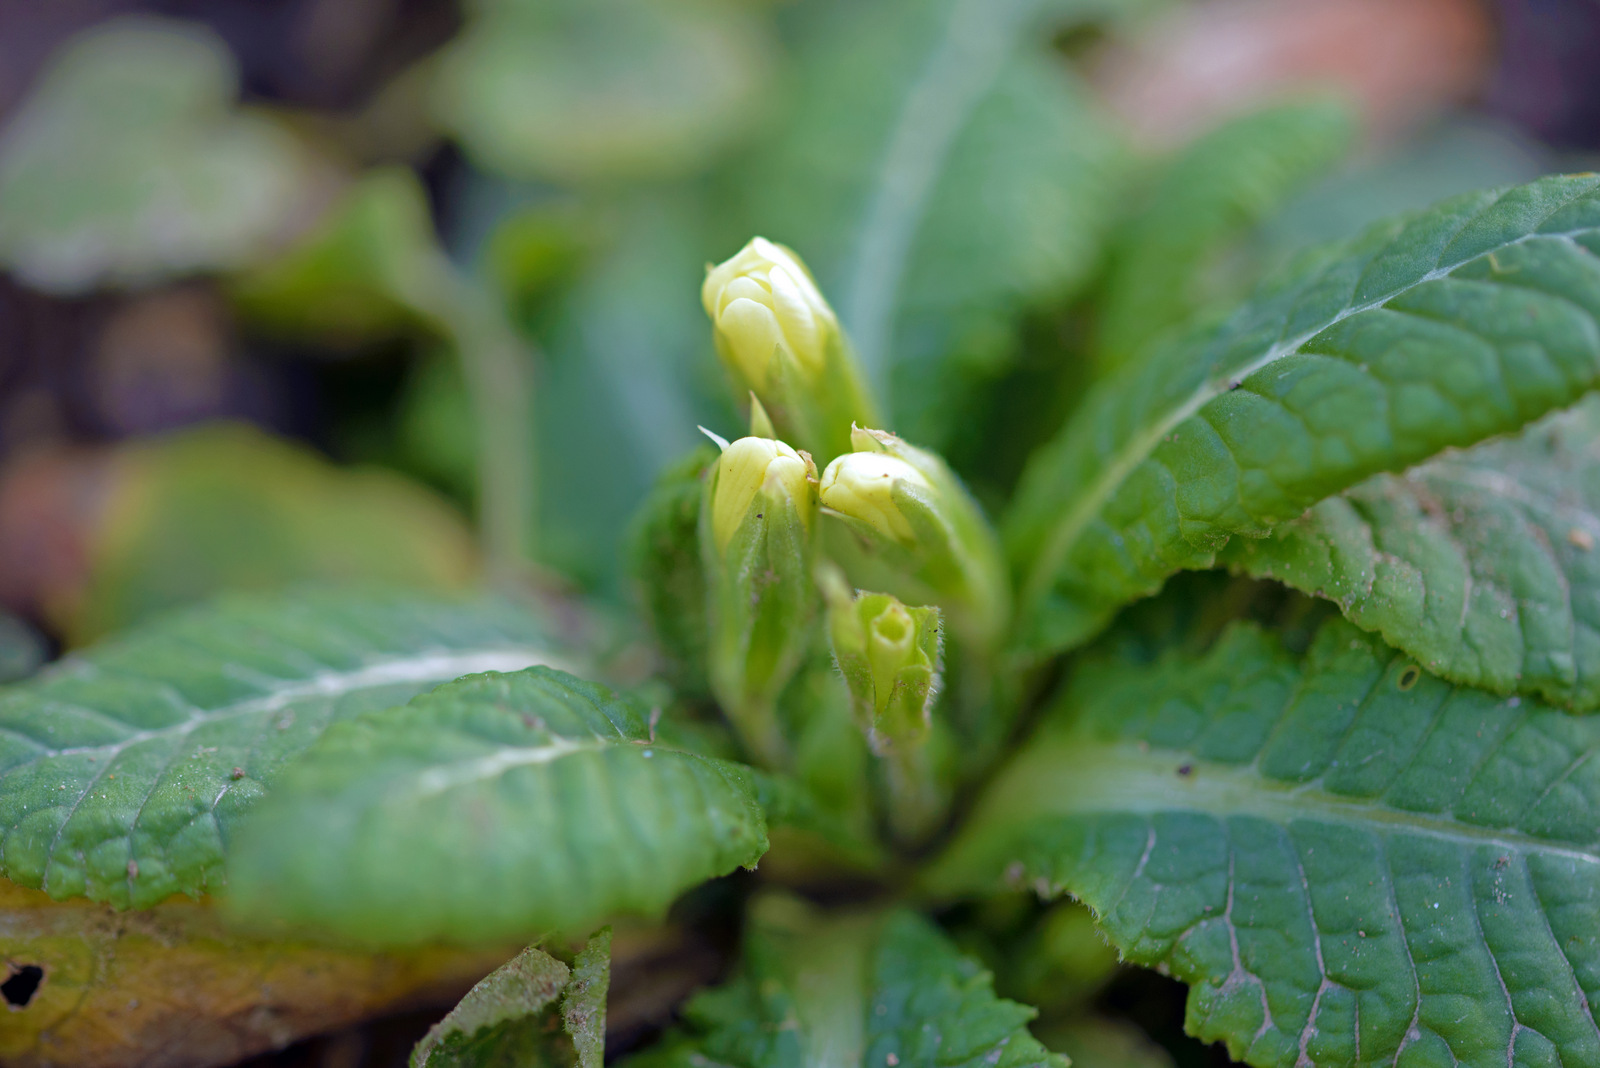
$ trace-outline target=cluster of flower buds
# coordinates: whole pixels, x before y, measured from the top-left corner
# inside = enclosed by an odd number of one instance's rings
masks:
[[[758,236],[728,260],[709,269],[702,290],[702,302],[713,323],[717,351],[740,387],[758,397],[782,437],[826,460],[848,449],[848,428],[854,421],[875,422],[870,396],[835,315],[800,259],[789,249]]]
[[[700,526],[702,551],[709,583],[709,673],[712,690],[749,747],[771,764],[782,764],[786,752],[775,711],[777,696],[797,668],[805,652],[817,597],[811,577],[816,509],[816,468],[809,455],[771,437],[747,436],[730,443],[718,440],[722,453],[707,475]]]
[[[706,478],[698,533],[708,590],[708,675],[710,688],[754,756],[781,767],[795,755],[778,713],[793,718],[786,686],[826,638],[888,793],[890,822],[903,840],[915,841],[936,824],[949,798],[942,754],[951,752],[949,726],[939,728],[931,718],[940,683],[946,620],[966,663],[991,661],[1007,617],[1010,591],[997,540],[980,508],[942,459],[889,433],[856,425],[872,421],[870,399],[838,321],[796,255],[759,237],[726,262],[709,269],[702,295],[721,359],[750,399],[751,435],[728,444]],[[820,479],[811,452],[828,461]],[[826,627],[816,625],[822,602],[827,601]]]

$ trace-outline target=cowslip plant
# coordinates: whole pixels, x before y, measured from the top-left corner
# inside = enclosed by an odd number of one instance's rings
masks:
[[[1064,1066],[1056,1047],[1099,1051],[1085,998],[1105,969],[1062,905],[1029,914],[1017,893],[1080,901],[1122,959],[1188,983],[1187,1029],[1260,1068],[1600,1065],[1600,764],[1600,441],[1600,177],[1572,175],[1461,197],[1301,257],[1218,324],[1156,333],[1146,347],[1109,358],[1064,426],[1030,460],[1013,497],[987,512],[938,453],[891,434],[835,314],[794,252],[761,240],[709,272],[702,300],[752,431],[672,465],[636,521],[631,566],[660,658],[656,679],[640,681],[523,604],[291,594],[199,610],[88,652],[0,697],[0,874],[23,887],[142,909],[174,893],[214,894],[241,929],[374,947],[535,943],[480,985],[417,1049],[416,1064],[599,1063],[610,923],[654,923],[686,891],[736,870],[743,947],[723,982],[692,996],[657,1043],[633,1054],[646,1065]],[[1026,991],[1048,1015],[1034,1037],[1033,1009],[999,995]]]

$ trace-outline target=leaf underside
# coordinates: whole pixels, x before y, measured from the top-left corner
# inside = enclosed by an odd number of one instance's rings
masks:
[[[1316,502],[1382,471],[1401,470],[1440,452],[1510,431],[1577,400],[1600,379],[1600,176],[1552,177],[1513,189],[1466,195],[1421,213],[1379,225],[1349,245],[1316,253],[1260,293],[1217,331],[1165,344],[1097,385],[1077,419],[1030,463],[1008,523],[1008,543],[1015,565],[1025,573],[1022,642],[1038,652],[1066,648],[1092,637],[1127,600],[1153,592],[1176,569],[1208,567],[1233,535],[1263,536]]]
[[[1323,502],[1263,540],[1235,539],[1218,559],[1230,567],[1336,601],[1352,621],[1414,656],[1434,674],[1501,693],[1521,691],[1582,712],[1600,707],[1600,397],[1591,397],[1572,410],[1548,417],[1516,437],[1446,454],[1400,475],[1380,475]]]
[[[399,945],[435,941],[477,942],[582,929],[617,913],[659,914],[681,890],[756,861],[766,849],[766,826],[752,769],[655,742],[648,711],[600,687],[555,670],[539,667],[511,674],[485,674],[453,682],[404,706],[339,724],[306,753],[246,825],[230,857],[228,903],[240,920],[276,919],[372,944]]]
[[[205,608],[174,615],[74,657],[27,682],[0,690],[0,875],[23,886],[43,889],[57,899],[79,895],[125,907],[145,907],[177,892],[197,895],[217,887],[227,844],[237,818],[259,798],[285,761],[311,743],[329,723],[371,710],[386,708],[465,673],[549,661],[552,645],[535,616],[510,604],[395,595],[309,592],[286,598],[225,598]]]
[[[1066,1068],[1065,1059],[1046,1050],[1025,1028],[1035,1010],[994,996],[989,974],[953,946],[929,921],[906,910],[883,915],[837,914],[824,918],[794,899],[767,897],[753,904],[745,940],[743,969],[730,983],[696,996],[685,1009],[686,1025],[634,1062],[635,1068],[784,1068],[804,1064],[851,1064],[881,1068]]]
[[[1234,625],[1204,657],[1169,655],[1153,664],[1099,658],[1086,665],[1043,732],[1012,766],[933,877],[946,892],[999,878],[1031,882],[1042,894],[1072,893],[1090,906],[1126,958],[1189,982],[1188,1028],[1201,1039],[1225,1041],[1234,1057],[1264,1068],[1300,1065],[1584,1065],[1600,1063],[1594,1008],[1600,997],[1600,768],[1591,758],[1600,746],[1600,721],[1573,717],[1523,697],[1503,700],[1441,681],[1342,619],[1322,628],[1302,662],[1252,625]]]

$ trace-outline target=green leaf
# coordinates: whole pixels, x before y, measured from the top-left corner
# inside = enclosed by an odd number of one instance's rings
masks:
[[[572,974],[565,964],[535,947],[528,947],[475,985],[451,1011],[428,1031],[412,1052],[411,1068],[488,1068],[492,1066],[541,1065],[547,1062],[547,1030],[555,1030],[560,998]],[[572,1063],[570,1056],[549,1055],[548,1062],[559,1065]]]
[[[20,618],[0,609],[0,683],[11,682],[24,678],[34,673],[49,656],[46,639]]]
[[[571,980],[563,994],[561,1010],[564,1028],[572,1039],[579,1068],[602,1068],[605,1048],[607,998],[610,981],[612,930],[607,927],[592,936],[574,961]]]
[[[1525,698],[1502,699],[1441,681],[1340,618],[1326,624],[1302,659],[1250,624],[1235,624],[1201,657],[1174,651],[1153,662],[1090,656],[1044,728],[999,780],[930,881],[942,891],[1024,882],[1047,896],[1069,892],[1091,907],[1129,961],[1162,969],[1190,984],[1187,1026],[1198,1038],[1226,1041],[1233,1056],[1258,1066],[1589,1064],[1600,1058],[1594,1007],[1600,999],[1600,770],[1600,720],[1575,718]]]
[[[235,915],[256,923],[269,918],[374,944],[487,941],[584,927],[620,913],[659,914],[683,889],[756,862],[767,847],[766,824],[750,769],[656,742],[647,710],[600,687],[556,670],[539,667],[512,674],[486,674],[452,683],[400,707],[338,725],[307,752],[253,817],[230,856],[228,901]]]
[[[442,330],[432,313],[440,296],[435,263],[441,256],[424,188],[412,170],[391,166],[371,169],[354,182],[306,235],[281,254],[252,267],[231,281],[230,292],[243,316],[259,329],[336,347],[349,347],[393,338],[428,328]]]
[[[702,695],[708,694],[707,667],[709,636],[707,614],[707,579],[701,555],[698,531],[703,492],[702,477],[718,454],[706,443],[661,473],[653,490],[640,507],[630,529],[626,553],[640,608],[658,643],[667,677],[681,694]]]
[[[266,253],[308,209],[313,173],[310,157],[287,131],[263,117],[233,111],[239,72],[225,45],[210,30],[174,21],[135,16],[103,24],[72,41],[55,59],[32,96],[7,125],[4,158],[0,165],[0,262],[28,284],[57,294],[78,294],[103,285],[144,286],[192,272],[239,267]]]
[[[799,1064],[965,1068],[1066,1068],[1066,1060],[1045,1050],[1025,1029],[1033,1009],[994,997],[989,974],[959,951],[928,921],[906,910],[885,914],[819,913],[795,899],[769,896],[754,903],[746,931],[743,969],[728,985],[697,995],[685,1009],[686,1028],[640,1060],[660,1067],[714,1064],[734,1068],[777,1068]]]
[[[1031,302],[1063,295],[1092,269],[1125,163],[1120,141],[1049,43],[1051,28],[1133,5],[1105,2],[878,0],[869,2],[810,5],[795,35],[796,80],[745,167],[731,177],[746,229],[789,244],[801,253],[835,303],[869,374],[880,388],[893,377],[896,431],[929,447],[944,447],[974,381],[994,378],[1014,353],[1014,317]]]
[[[478,551],[464,518],[434,492],[383,469],[338,468],[312,450],[241,424],[212,424],[126,444],[84,475],[85,492],[93,493],[108,482],[112,489],[82,535],[87,569],[79,587],[53,599],[54,621],[75,645],[118,631],[157,613],[228,591],[276,591],[296,583],[372,583],[435,591],[461,590],[478,575]]]
[[[1500,693],[1523,692],[1584,712],[1600,705],[1600,399],[1591,396],[1575,409],[1548,417],[1517,436],[1451,452],[1399,475],[1380,475],[1320,503],[1264,540],[1237,539],[1218,560],[1248,574],[1275,579],[1335,601],[1352,621],[1415,657],[1433,674]]]
[[[1111,264],[1098,310],[1097,359],[1104,370],[1127,361],[1164,329],[1182,323],[1223,295],[1215,291],[1216,258],[1226,247],[1275,213],[1302,185],[1330,168],[1348,148],[1354,131],[1353,115],[1339,100],[1320,100],[1277,105],[1226,122],[1198,139],[1170,162],[1155,184],[1148,207],[1136,215],[1111,251]]]
[[[541,559],[594,584],[614,582],[621,558],[620,538],[656,473],[701,443],[697,423],[740,436],[722,383],[707,372],[715,372],[706,317],[695,298],[711,255],[701,239],[707,206],[678,188],[657,186],[607,201],[615,232],[627,236],[602,251],[536,327],[548,359],[541,366],[535,423],[539,455],[561,459],[541,469]]]
[[[1035,1027],[1048,1047],[1067,1055],[1073,1068],[1172,1068],[1173,1059],[1136,1027],[1125,1022],[1086,1015],[1081,1015]]]
[[[1316,502],[1381,471],[1403,469],[1440,451],[1517,429],[1555,408],[1568,406],[1600,382],[1600,177],[1551,177],[1514,189],[1473,194],[1377,227],[1344,248],[1318,252],[1248,303],[1218,330],[1165,345],[1098,384],[1072,423],[1029,463],[1007,527],[1013,563],[1024,576],[1021,643],[1036,650],[1055,650],[1087,640],[1126,601],[1154,591],[1173,570],[1208,567],[1233,535],[1262,536]]]
[[[663,4],[639,0],[504,0],[475,5],[475,17],[441,55],[433,95],[434,112],[482,167],[513,177],[577,182],[695,171],[753,119],[770,62],[770,46],[756,13],[731,1]]]
[[[432,1027],[413,1052],[410,1063],[415,1068],[525,1068],[532,1065],[575,1066],[579,1068],[602,1068],[604,1047],[605,997],[609,984],[611,932],[607,927],[590,940],[571,968],[535,947],[529,947],[477,984],[447,1016]]]
[[[81,895],[122,907],[145,907],[179,892],[197,895],[216,888],[237,819],[261,796],[284,762],[313,741],[329,723],[372,709],[382,709],[465,673],[549,661],[552,642],[534,616],[509,604],[369,593],[309,592],[284,598],[230,598],[158,622],[66,660],[27,682],[0,689],[0,875],[23,886],[43,889],[56,899]]]

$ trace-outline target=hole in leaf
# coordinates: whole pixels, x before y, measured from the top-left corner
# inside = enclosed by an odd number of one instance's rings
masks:
[[[1411,690],[1422,677],[1422,670],[1417,665],[1409,665],[1401,672],[1397,681],[1397,688],[1402,692]]]
[[[12,1010],[20,1010],[26,1008],[32,1001],[44,978],[44,969],[37,965],[25,965],[18,967],[12,966],[10,975],[0,985],[0,994]]]

